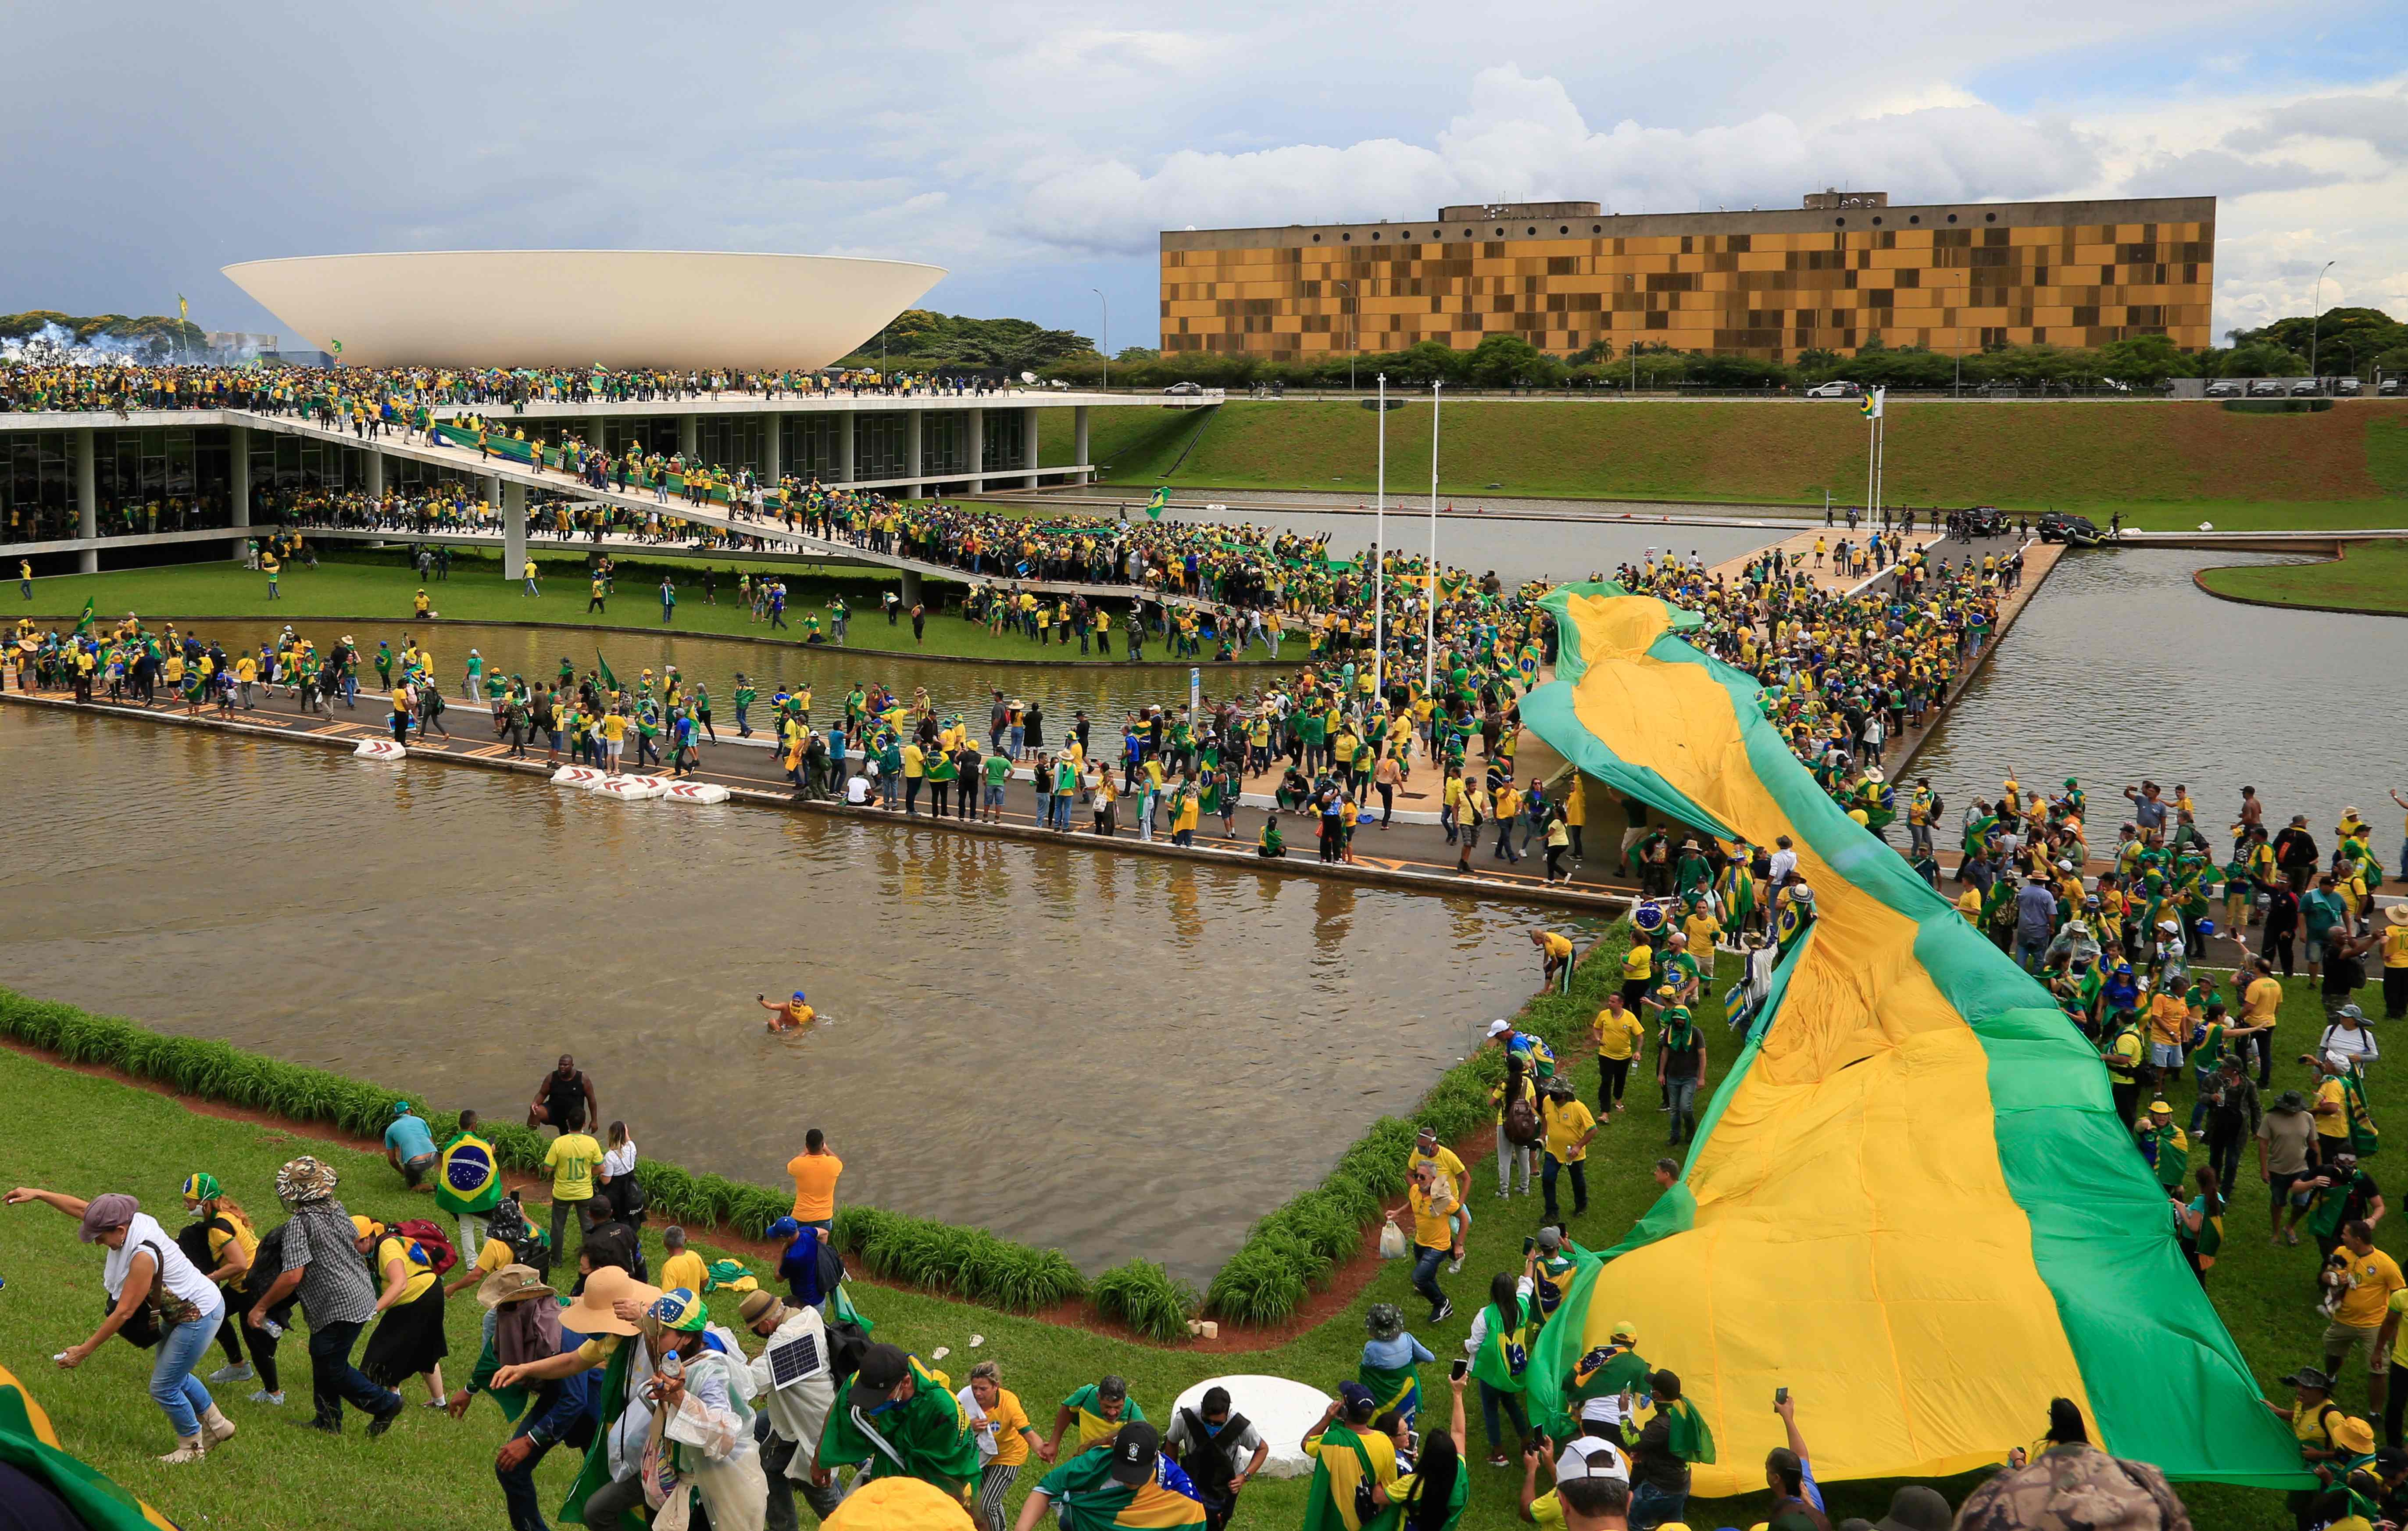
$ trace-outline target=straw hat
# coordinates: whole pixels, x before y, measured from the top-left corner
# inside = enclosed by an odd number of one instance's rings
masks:
[[[2408,904],[2395,904],[2386,908],[2385,914],[2387,921],[2394,924],[2408,925]]]
[[[664,1295],[661,1289],[638,1281],[631,1274],[612,1266],[593,1271],[585,1280],[584,1290],[562,1315],[563,1326],[588,1336],[606,1334],[631,1337],[639,1332],[637,1324],[620,1319],[613,1310],[613,1304],[624,1299],[647,1307]]]

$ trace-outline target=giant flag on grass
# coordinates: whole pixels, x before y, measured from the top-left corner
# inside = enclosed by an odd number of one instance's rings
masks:
[[[1819,915],[1785,951],[1742,1049],[1703,1116],[1682,1180],[1619,1246],[1584,1264],[1529,1365],[1533,1424],[1555,1419],[1577,1360],[1627,1318],[1646,1334],[1649,1361],[1676,1372],[1721,1447],[1718,1464],[1696,1470],[1697,1493],[1723,1496],[1758,1488],[1763,1452],[1784,1442],[1770,1402],[1782,1385],[1813,1400],[1816,1478],[1940,1477],[1993,1464],[2042,1433],[2053,1396],[2072,1398],[2106,1451],[2156,1464],[2172,1478],[2300,1486],[2298,1452],[2178,1251],[2165,1198],[2117,1117],[2098,1056],[2041,988],[1816,786],[1757,707],[1756,681],[1683,640],[1703,619],[1610,583],[1565,586],[1545,597],[1561,634],[1556,679],[1522,700],[1525,723],[1567,759],[1612,788],[1726,839],[1793,837]]]

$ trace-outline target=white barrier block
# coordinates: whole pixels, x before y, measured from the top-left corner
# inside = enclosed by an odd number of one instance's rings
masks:
[[[608,778],[592,789],[597,793],[628,801],[641,801],[664,795],[666,788],[655,779],[623,777]]]
[[[360,741],[354,751],[354,757],[389,761],[396,761],[406,758],[407,751],[403,746],[389,738],[370,738]]]
[[[729,790],[720,784],[685,780],[674,780],[668,783],[665,795],[668,800],[684,803],[705,805],[724,804],[729,800]]]
[[[555,771],[550,780],[552,784],[589,790],[605,779],[605,773],[597,769],[577,766],[564,766]]]

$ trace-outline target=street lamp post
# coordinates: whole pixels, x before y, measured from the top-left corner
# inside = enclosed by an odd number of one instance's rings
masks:
[[[1097,288],[1090,288],[1098,296],[1102,311],[1102,322],[1099,343],[1099,354],[1102,360],[1102,391],[1109,393],[1109,298]]]
[[[2320,270],[2315,283],[2315,295],[2312,303],[2311,367],[2311,379],[2321,383],[2316,365],[2317,343],[2320,327],[2321,295],[2321,285],[2326,274],[2336,262],[2329,259]]]

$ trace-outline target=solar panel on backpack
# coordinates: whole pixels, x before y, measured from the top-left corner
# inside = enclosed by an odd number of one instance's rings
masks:
[[[788,1388],[824,1373],[826,1369],[817,1334],[806,1333],[788,1340],[772,1345],[765,1353],[769,1365],[773,1386],[779,1389]]]

